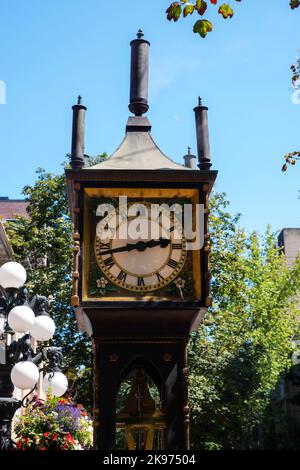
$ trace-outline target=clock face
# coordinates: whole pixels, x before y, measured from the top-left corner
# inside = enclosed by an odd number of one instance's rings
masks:
[[[144,213],[138,210],[134,216],[124,220],[115,213],[108,213],[98,226],[94,247],[97,263],[103,273],[112,283],[125,290],[139,292],[150,292],[160,289],[175,280],[184,267],[187,253],[186,248],[186,242],[180,221],[174,216],[170,218],[163,210],[153,215],[149,204],[143,202],[140,207],[149,208]]]

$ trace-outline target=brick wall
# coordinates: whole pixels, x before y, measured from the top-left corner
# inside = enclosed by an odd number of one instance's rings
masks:
[[[0,219],[4,219],[4,220],[17,218],[15,217],[20,216],[28,218],[29,218],[29,216],[27,212],[28,202],[20,200],[1,200],[0,198]]]

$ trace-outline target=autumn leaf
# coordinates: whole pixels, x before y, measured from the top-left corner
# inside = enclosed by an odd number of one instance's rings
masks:
[[[234,13],[232,9],[229,4],[222,4],[219,9],[218,12],[222,15],[224,19],[231,18],[233,17]]]
[[[195,8],[195,6],[189,3],[184,7],[183,14],[183,16],[186,17],[188,15],[193,13]]]
[[[291,10],[292,9],[294,9],[299,7],[300,5],[300,0],[291,0],[290,3]]]
[[[213,27],[211,22],[207,20],[198,20],[194,25],[193,29],[194,33],[198,33],[202,38],[205,38],[207,34],[207,33],[212,31]]]
[[[207,8],[207,2],[203,0],[197,0],[196,3],[195,9],[198,11],[199,15],[203,16]]]
[[[174,20],[175,23],[180,17],[182,10],[182,8],[180,2],[173,2],[168,8],[166,11],[167,15],[167,18],[169,21]]]
[[[176,22],[180,19],[181,15],[185,18],[190,15],[193,15],[196,11],[201,17],[208,11],[208,5],[216,6],[220,15],[225,19],[232,18],[234,14],[233,8],[230,5],[230,0],[224,3],[219,6],[218,0],[180,0],[172,2],[166,11],[168,20]],[[203,20],[205,23],[197,22],[194,25],[193,31],[202,37],[206,37],[207,33],[212,30],[212,23],[208,20]],[[297,9],[300,5],[300,0],[285,0],[289,3],[291,10]],[[294,82],[299,79],[299,74],[295,74],[293,81]],[[241,3],[243,0],[232,0],[232,2],[236,2]]]

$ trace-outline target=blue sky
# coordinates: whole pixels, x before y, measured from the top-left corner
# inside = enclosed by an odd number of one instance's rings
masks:
[[[300,107],[291,102],[290,65],[295,61],[300,44],[299,29],[300,10],[290,11],[287,0],[245,0],[235,5],[236,14],[232,20],[225,21],[212,14],[215,29],[204,41],[192,32],[193,17],[172,24],[165,20],[166,0],[138,0],[106,2],[98,0],[12,0],[1,5],[0,52],[0,79],[7,84],[7,105],[0,105],[0,153],[1,163],[0,196],[19,197],[23,186],[34,182],[36,168],[41,166],[52,172],[60,172],[64,155],[70,151],[71,131],[71,108],[80,92],[87,107],[86,152],[91,155],[106,151],[110,154],[122,140],[128,115],[130,41],[140,27],[151,42],[150,59],[150,109],[148,115],[153,126],[152,133],[160,148],[174,160],[181,161],[189,144],[195,152],[194,107],[200,94],[208,106],[213,166],[219,173],[216,189],[227,193],[232,211],[243,213],[242,224],[248,229],[263,230],[269,222],[274,230],[284,227],[300,227],[298,191],[300,187],[300,164],[281,174],[282,156],[289,151],[300,149]]]

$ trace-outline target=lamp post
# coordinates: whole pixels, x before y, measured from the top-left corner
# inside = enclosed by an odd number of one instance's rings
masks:
[[[36,388],[40,373],[43,372],[43,391],[50,391],[52,395],[61,396],[66,392],[68,385],[67,379],[61,371],[63,357],[61,348],[55,347],[38,347],[36,353],[32,350],[31,337],[41,343],[49,340],[53,337],[55,330],[55,324],[47,312],[49,302],[46,297],[37,295],[31,296],[25,286],[26,278],[26,271],[21,264],[14,262],[8,262],[0,268],[0,408],[0,450],[6,450],[14,447],[11,437],[11,422],[15,412],[21,405],[26,406],[29,396]],[[21,401],[13,397],[14,386],[23,390],[31,390]],[[24,335],[20,338],[14,341],[12,337],[16,332]],[[43,361],[43,369],[38,367]]]

